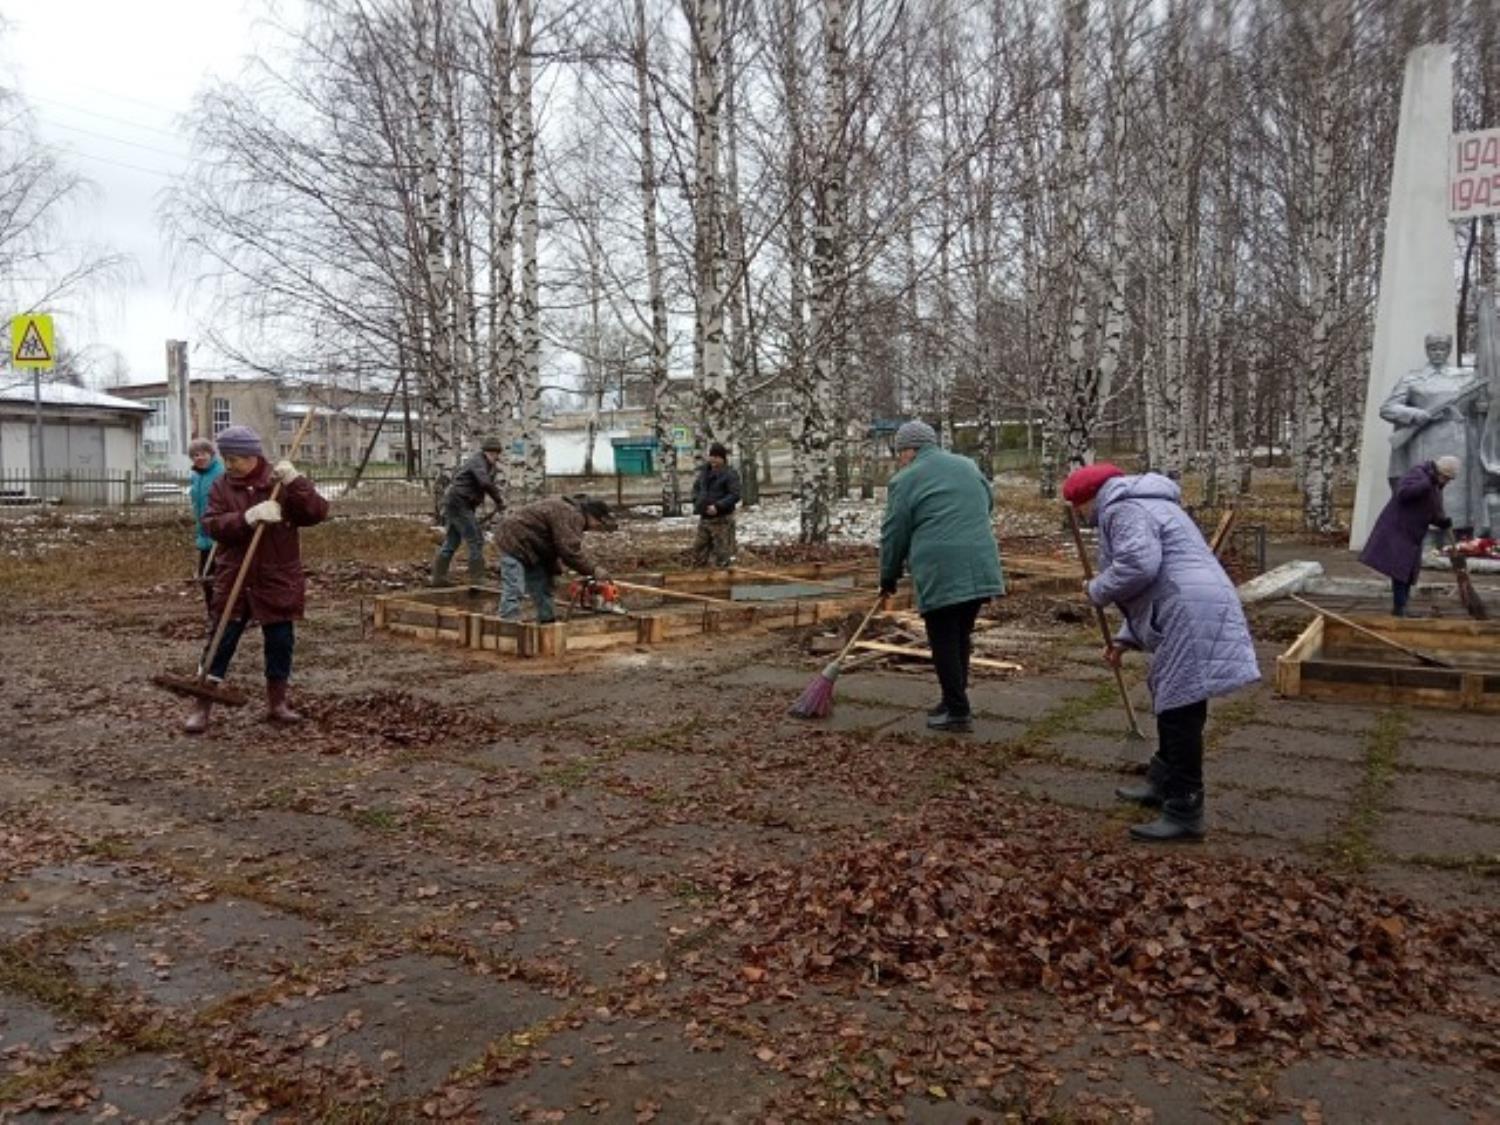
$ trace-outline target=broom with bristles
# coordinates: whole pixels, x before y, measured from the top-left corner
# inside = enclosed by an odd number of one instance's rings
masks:
[[[831,714],[836,681],[842,670],[842,665],[885,600],[883,593],[877,598],[839,654],[814,678],[789,710],[791,716],[804,719],[822,719]]]

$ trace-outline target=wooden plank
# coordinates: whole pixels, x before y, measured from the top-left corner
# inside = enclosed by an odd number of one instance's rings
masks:
[[[1229,507],[1223,514],[1209,543],[1210,550],[1215,556],[1219,555],[1225,542],[1233,527],[1237,517],[1237,510],[1233,507]]]
[[[727,599],[711,597],[680,590],[675,590],[664,587],[647,586],[616,579],[612,579],[615,585],[624,590],[634,591],[653,594],[660,597],[687,600],[714,605],[729,604]]]
[[[854,647],[859,650],[894,655],[900,655],[930,661],[932,656],[929,650],[914,646],[900,645],[874,641],[858,641]],[[970,663],[972,667],[985,668],[1002,671],[1021,671],[1025,669],[1021,664],[978,657],[972,657]]]

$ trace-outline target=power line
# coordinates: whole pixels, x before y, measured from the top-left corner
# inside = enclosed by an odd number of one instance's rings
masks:
[[[185,173],[186,169],[182,169],[172,172],[165,172],[160,170],[96,155],[74,148],[62,149],[67,155],[95,161],[160,177],[169,180],[174,180]]]
[[[90,109],[44,95],[26,94],[27,100],[45,102],[67,110],[164,136],[173,139],[180,139],[182,133]]]
[[[141,149],[159,155],[169,156],[178,159],[187,159],[187,154],[180,151],[174,151],[114,136],[104,133],[43,118],[44,125],[97,138],[113,143]]]

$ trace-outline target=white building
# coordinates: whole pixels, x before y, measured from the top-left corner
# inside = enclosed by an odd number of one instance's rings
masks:
[[[89,503],[123,501],[126,473],[139,482],[141,471],[142,429],[152,409],[140,403],[64,384],[41,384],[41,458],[35,445],[37,411],[31,380],[0,384],[0,500],[62,500]]]

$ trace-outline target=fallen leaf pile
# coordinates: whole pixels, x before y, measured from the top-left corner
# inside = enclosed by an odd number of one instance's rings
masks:
[[[797,867],[779,866],[723,879],[721,917],[742,944],[741,980],[774,992],[792,978],[854,977],[872,985],[918,983],[978,1009],[984,993],[1039,988],[1110,1022],[1147,1031],[1166,1029],[1221,1049],[1262,1041],[1343,1047],[1376,1039],[1385,1012],[1440,1009],[1461,965],[1497,959],[1500,922],[1494,914],[1440,915],[1346,882],[1276,862],[1257,864],[1228,858],[1199,859],[1124,849],[1050,825],[1043,831],[1034,812],[1028,819],[940,835],[929,829],[826,854]]]
[[[504,724],[478,710],[466,712],[401,692],[384,691],[352,696],[298,694],[293,703],[311,722],[295,728],[294,736],[299,748],[329,754],[355,754],[379,749],[421,747],[444,743],[464,746],[504,732]]]

